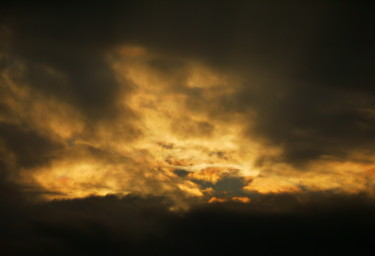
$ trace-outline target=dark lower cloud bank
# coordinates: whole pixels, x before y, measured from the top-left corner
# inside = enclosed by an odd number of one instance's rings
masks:
[[[189,212],[179,213],[167,211],[168,203],[164,198],[143,198],[136,196],[128,196],[121,199],[114,196],[88,198],[29,205],[19,204],[17,210],[8,207],[2,210],[0,238],[2,255],[142,255],[146,254],[159,255],[214,255],[218,253],[225,253],[233,255],[248,254],[274,255],[284,253],[292,255],[373,255],[372,236],[375,225],[374,218],[374,202],[365,196],[344,196],[312,195],[303,203],[299,197],[289,195],[262,196],[250,204],[232,203],[222,203],[193,207]]]

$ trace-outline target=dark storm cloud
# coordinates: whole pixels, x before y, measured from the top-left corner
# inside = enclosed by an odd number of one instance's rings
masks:
[[[34,131],[27,128],[28,127],[22,128],[16,125],[5,124],[0,122],[0,141],[4,144],[5,148],[9,150],[11,154],[14,154],[18,166],[27,168],[45,164],[54,157],[54,155],[64,146],[57,143],[53,142],[48,138],[41,135]]]
[[[317,85],[301,85],[300,87],[289,89],[282,97],[260,93],[246,92],[238,97],[244,101],[248,101],[250,105],[254,106],[258,114],[255,128],[251,131],[270,140],[274,144],[282,146],[285,150],[284,154],[286,162],[301,163],[319,158],[324,155],[339,157],[344,157],[352,150],[362,150],[369,152],[374,150],[373,144],[374,140],[375,122],[374,117],[362,110],[374,110],[374,97],[365,93],[358,95],[334,89],[321,87]]]
[[[338,11],[336,19],[332,19],[325,22],[320,31],[318,36],[314,39],[312,47],[306,53],[297,74],[301,76],[300,78],[306,81],[312,82],[322,86],[335,87],[352,91],[362,91],[374,93],[373,85],[375,81],[371,75],[374,70],[374,53],[372,41],[373,32],[372,30],[374,19],[370,12],[371,6],[361,5],[359,7],[350,5]]]
[[[87,6],[83,4],[79,6],[58,4],[52,5],[42,2],[34,4],[20,3],[12,8],[9,15],[5,15],[4,24],[11,32],[10,41],[11,47],[10,54],[13,60],[19,61],[24,64],[24,74],[13,74],[20,81],[28,84],[49,96],[62,99],[72,104],[82,111],[85,116],[91,119],[105,118],[116,113],[115,101],[118,90],[118,83],[107,59],[107,52],[114,42],[111,37],[112,23],[110,17],[102,15],[102,5],[91,5]],[[55,73],[47,72],[52,69]]]
[[[337,5],[333,13],[323,21],[319,29],[304,52],[300,53],[299,60],[292,73],[286,80],[278,81],[282,85],[272,93],[266,92],[252,95],[251,90],[247,91],[248,96],[241,96],[243,102],[249,99],[254,105],[260,115],[255,130],[259,133],[265,135],[277,144],[284,146],[286,159],[293,162],[301,162],[318,158],[323,155],[331,155],[339,157],[343,157],[352,150],[361,150],[373,153],[375,122],[374,117],[362,110],[375,111],[375,97],[373,89],[374,80],[372,75],[374,67],[374,50],[371,44],[371,28],[373,24],[373,19],[367,5]],[[252,101],[252,97],[260,97]]]
[[[172,213],[167,210],[168,202],[162,198],[144,198],[136,196],[128,196],[121,199],[114,196],[99,197],[45,203],[24,208],[20,219],[9,218],[5,220],[12,224],[12,229],[1,229],[2,255],[18,255],[34,253],[41,255],[98,255],[102,253],[116,255],[139,255],[143,253],[151,253],[155,255],[167,255],[214,254],[220,252],[239,254],[240,253],[260,253],[265,256],[277,253],[288,253],[292,255],[306,255],[351,253],[357,255],[371,255],[373,251],[371,244],[371,233],[375,224],[373,220],[374,208],[373,201],[365,196],[339,197],[324,195],[311,196],[305,203],[301,203],[299,198],[292,195],[261,196],[251,204],[229,203],[221,203],[195,207],[186,213]]]

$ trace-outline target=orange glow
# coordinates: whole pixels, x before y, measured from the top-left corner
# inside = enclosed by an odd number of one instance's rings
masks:
[[[220,203],[228,201],[225,199],[214,197],[213,197],[207,202],[210,203]]]
[[[220,103],[216,100],[234,93],[242,84],[229,74],[224,74],[196,61],[183,59],[173,59],[150,52],[139,46],[126,46],[115,51],[109,58],[116,73],[120,86],[116,103],[120,114],[113,120],[100,120],[93,124],[87,124],[85,118],[76,112],[74,107],[58,100],[49,98],[28,87],[16,83],[5,73],[1,74],[3,92],[1,103],[15,111],[19,116],[0,116],[1,122],[16,123],[28,122],[35,131],[48,137],[53,141],[64,145],[58,155],[54,157],[48,165],[37,167],[22,173],[21,177],[15,177],[15,181],[39,186],[52,193],[46,194],[46,199],[85,197],[91,195],[121,194],[135,193],[170,196],[177,204],[184,205],[185,198],[195,197],[205,201],[206,195],[213,195],[213,188],[201,186],[201,182],[216,184],[230,176],[244,180],[246,184],[240,193],[299,193],[305,190],[313,191],[336,190],[351,193],[367,192],[374,195],[374,165],[357,164],[355,160],[367,157],[374,161],[373,157],[353,152],[352,161],[343,162],[333,159],[323,159],[310,164],[307,171],[301,171],[284,163],[276,163],[260,166],[256,164],[258,158],[264,156],[276,158],[282,154],[281,148],[271,146],[254,137],[244,134],[248,129],[249,118],[251,109],[246,114],[221,111]],[[211,196],[209,203],[230,200],[246,203],[250,202],[250,198],[241,195],[226,199]],[[171,65],[171,72],[166,73],[158,69],[158,62],[153,59],[160,59]],[[48,67],[44,67],[51,75],[64,79],[63,75]],[[176,175],[178,169],[187,172],[183,175]],[[22,72],[22,64],[17,68]]]
[[[246,197],[233,197],[232,200],[235,201],[241,202],[244,203],[248,203],[252,200],[250,198]]]

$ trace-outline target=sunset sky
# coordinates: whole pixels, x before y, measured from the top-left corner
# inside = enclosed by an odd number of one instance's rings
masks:
[[[0,8],[0,245],[2,255],[129,255],[194,255],[201,253],[214,255],[221,251],[233,255],[254,253],[261,255],[279,255],[280,251],[301,255],[373,255],[373,239],[375,223],[375,88],[374,5],[364,1],[161,1],[97,1],[77,2],[11,1]]]

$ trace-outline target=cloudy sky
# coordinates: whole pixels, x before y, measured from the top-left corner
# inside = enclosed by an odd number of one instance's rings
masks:
[[[8,256],[37,253],[41,255],[132,254],[174,254],[204,252],[212,255],[221,250],[235,256],[243,251],[275,255],[277,248],[301,255],[328,252],[351,252],[356,255],[372,255],[370,247],[375,211],[375,107],[373,25],[373,5],[361,1],[162,1],[65,2],[14,1],[0,8],[0,188],[1,218],[0,245]]]

